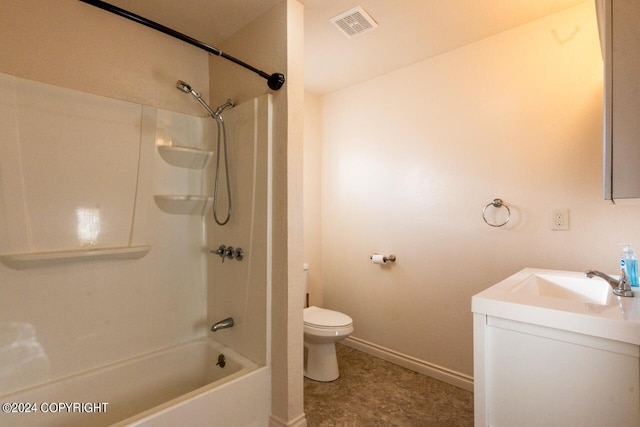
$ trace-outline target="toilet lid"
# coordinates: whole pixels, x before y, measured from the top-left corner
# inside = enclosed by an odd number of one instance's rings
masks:
[[[335,311],[311,306],[303,310],[303,321],[308,325],[319,327],[339,327],[351,325],[353,320],[348,316],[342,313]]]

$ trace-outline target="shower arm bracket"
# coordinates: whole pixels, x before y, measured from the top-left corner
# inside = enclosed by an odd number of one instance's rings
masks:
[[[269,74],[250,65],[232,56],[227,54],[216,48],[198,40],[172,29],[156,22],[143,17],[116,6],[100,0],[78,0],[80,1],[107,11],[141,24],[183,41],[206,51],[211,54],[222,57],[253,72],[266,79],[268,87],[273,90],[279,90],[284,84],[286,79],[284,74],[280,73]]]

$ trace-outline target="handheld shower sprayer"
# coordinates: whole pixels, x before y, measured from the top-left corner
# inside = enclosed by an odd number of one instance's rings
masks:
[[[189,93],[202,105],[212,118],[218,120],[222,120],[221,114],[225,109],[234,107],[235,105],[229,98],[225,103],[221,105],[214,111],[210,108],[208,104],[202,99],[200,94],[194,90],[192,88],[189,84],[181,80],[178,80],[175,87],[185,93]]]
[[[190,93],[192,90],[191,86],[185,82],[181,80],[178,80],[175,87],[186,93]]]
[[[209,106],[202,98],[200,94],[194,90],[193,90],[191,86],[182,80],[178,80],[175,87],[185,93],[190,93],[202,106],[209,114],[213,118],[217,120],[221,116],[213,111]]]
[[[228,222],[231,216],[232,208],[232,204],[227,153],[226,132],[225,124],[221,113],[226,109],[236,106],[229,98],[225,103],[221,105],[214,111],[210,108],[208,104],[204,101],[199,93],[193,90],[191,86],[182,80],[178,80],[176,84],[176,88],[185,93],[190,93],[202,106],[216,122],[217,128],[217,138],[216,163],[215,180],[213,198],[213,216],[216,223],[222,226]],[[228,209],[226,219],[223,221],[219,220],[217,214],[217,208],[219,181],[220,162],[221,152],[220,148],[221,144],[221,139],[223,143],[227,193]]]

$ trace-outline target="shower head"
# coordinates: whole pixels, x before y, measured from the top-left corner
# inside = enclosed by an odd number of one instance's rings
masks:
[[[185,82],[181,80],[178,80],[175,87],[185,93],[189,93],[196,98],[196,99],[209,114],[212,118],[216,119],[220,116],[211,109],[207,103],[201,98],[200,94],[192,89],[190,85]]]
[[[191,86],[185,82],[181,80],[178,80],[176,84],[176,88],[186,93],[190,93],[192,90]]]

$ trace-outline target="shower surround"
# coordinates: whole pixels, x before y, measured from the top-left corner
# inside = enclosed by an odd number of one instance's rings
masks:
[[[230,143],[249,147],[247,164],[231,164],[237,179],[257,183],[238,204],[239,218],[257,218],[249,233],[224,239],[250,250],[243,263],[218,265],[220,259],[208,253],[211,242],[205,242],[205,222],[209,222],[210,168],[176,166],[162,156],[161,152],[193,153],[212,157],[212,120],[71,90],[0,74],[0,262],[0,358],[0,396],[6,397],[23,389],[43,390],[53,382],[166,348],[199,339],[210,340],[209,324],[227,309],[237,322],[234,328],[216,333],[215,338],[251,360],[266,386],[254,390],[268,403],[269,370],[259,368],[268,364],[267,333],[268,256],[270,219],[267,190],[269,184],[270,100],[267,96],[240,104],[229,120]],[[262,405],[261,421],[268,418],[268,405]],[[208,230],[208,239],[218,241],[216,230]],[[195,200],[201,208],[183,210]],[[224,275],[224,286],[218,289],[218,275]],[[41,395],[53,401],[61,397]]]

